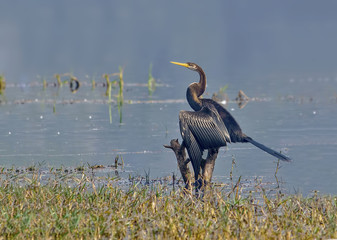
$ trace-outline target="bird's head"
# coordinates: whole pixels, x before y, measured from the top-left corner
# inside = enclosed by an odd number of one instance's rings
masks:
[[[182,66],[194,71],[198,71],[200,68],[197,64],[189,62],[185,63],[175,62],[171,61],[172,64],[174,64]]]

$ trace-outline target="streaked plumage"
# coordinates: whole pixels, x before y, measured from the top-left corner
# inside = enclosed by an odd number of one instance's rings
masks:
[[[214,107],[203,107],[200,111],[196,112],[186,111],[180,111],[179,116],[179,121],[181,134],[194,168],[196,175],[200,173],[199,172],[203,150],[206,149],[222,147],[227,145],[227,142],[230,142],[230,137],[228,131],[216,110]]]
[[[226,143],[237,142],[249,142],[257,147],[278,158],[285,161],[290,161],[290,158],[267,147],[257,142],[243,133],[239,125],[230,113],[223,107],[212,99],[204,99],[199,97],[204,93],[206,86],[206,77],[201,67],[194,63],[183,63],[171,62],[171,63],[183,66],[199,73],[200,78],[199,83],[195,82],[189,85],[186,93],[186,97],[189,104],[194,111],[180,111],[179,116],[180,131],[183,139],[183,143],[187,149],[195,174],[195,178],[197,181],[199,175],[203,151],[207,149],[217,148],[228,145]]]

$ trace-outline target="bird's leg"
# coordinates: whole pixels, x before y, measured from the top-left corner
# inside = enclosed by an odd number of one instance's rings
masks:
[[[190,170],[188,166],[188,164],[190,160],[188,159],[186,159],[186,153],[185,149],[184,142],[180,145],[178,139],[173,139],[170,141],[170,145],[164,145],[165,148],[168,148],[173,150],[176,156],[179,168],[185,184],[186,184],[185,188],[189,190],[193,189],[192,188],[191,185],[192,175]]]
[[[201,167],[202,169],[202,173],[203,185],[205,185],[210,182],[211,182],[212,177],[215,163],[219,150],[219,148],[211,148],[213,149],[208,149],[208,155],[206,159],[203,163]]]
[[[191,160],[189,158],[187,158],[184,163],[186,166]]]

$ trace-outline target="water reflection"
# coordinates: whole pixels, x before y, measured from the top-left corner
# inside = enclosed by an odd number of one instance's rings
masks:
[[[241,89],[238,94],[238,95],[235,100],[236,100],[237,103],[239,108],[241,109],[245,107],[248,103],[250,100],[250,99]]]
[[[124,69],[121,67],[119,67],[119,71],[118,73],[108,74],[104,74],[103,76],[106,80],[106,84],[107,88],[106,93],[105,95],[108,96],[109,110],[110,124],[112,124],[112,114],[111,107],[112,97],[112,93],[111,92],[113,87],[115,90],[115,85],[117,85],[118,83],[119,88],[117,98],[117,105],[119,117],[120,118],[119,122],[122,123],[122,108],[124,100],[124,93],[123,95],[124,88],[124,84],[123,75]],[[116,80],[110,81],[110,77],[115,77],[113,76],[118,76],[118,80]]]

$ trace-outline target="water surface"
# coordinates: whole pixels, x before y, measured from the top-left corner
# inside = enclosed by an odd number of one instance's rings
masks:
[[[228,84],[227,93],[231,102],[226,106],[233,114],[246,134],[274,149],[282,151],[292,157],[293,163],[281,163],[277,176],[289,192],[302,192],[307,194],[316,189],[323,193],[336,194],[336,138],[337,54],[336,1],[274,1],[218,0],[207,2],[201,0],[160,2],[153,0],[146,0],[137,2],[115,1],[94,2],[89,0],[75,1],[64,0],[52,1],[28,1],[14,0],[1,3],[0,12],[0,74],[4,74],[7,84],[4,94],[0,96],[0,165],[8,167],[14,165],[18,167],[42,164],[46,168],[63,166],[71,167],[100,164],[106,166],[113,163],[116,156],[123,156],[126,174],[143,175],[150,171],[150,178],[161,177],[178,173],[174,154],[162,146],[174,138],[180,138],[178,122],[178,111],[190,109],[185,100],[185,92],[188,85],[199,77],[195,73],[169,63],[169,61],[194,62],[203,67],[209,80],[205,97],[210,97],[221,88]],[[233,174],[236,181],[240,176],[249,183],[258,177],[275,185],[276,159],[248,144],[232,144],[226,148],[222,148],[216,163],[214,181],[228,182],[233,158],[236,163]],[[123,67],[125,84],[121,124],[115,95],[109,105],[103,86],[91,91],[91,79],[103,85],[102,75],[117,72],[119,66]],[[81,88],[73,95],[66,86],[59,88],[50,86],[43,90],[42,82],[44,78],[49,84],[55,83],[55,73],[71,73],[81,81]],[[234,100],[239,90],[243,90],[253,100],[240,110]],[[146,84],[151,63],[153,76],[160,85],[150,97]]]
[[[122,156],[129,174],[136,176],[150,172],[151,178],[164,177],[179,173],[173,152],[162,147],[174,138],[179,138],[178,114],[181,109],[190,109],[186,101],[174,91],[174,87],[166,83],[158,86],[153,95],[149,96],[147,87],[130,83],[125,86],[124,103],[121,109],[122,117],[121,124],[117,105],[115,101],[109,104],[105,95],[105,88],[100,86],[92,90],[88,81],[74,94],[70,92],[68,87],[48,87],[44,90],[41,86],[9,86],[2,97],[0,121],[0,132],[3,140],[0,144],[1,165],[8,167],[13,165],[17,167],[42,164],[46,167],[76,167],[86,165],[112,165],[116,156]],[[273,96],[264,93],[251,96],[252,100],[241,110],[234,101],[230,101],[226,106],[233,114],[246,134],[266,145],[287,154],[294,160],[290,163],[281,162],[277,177],[286,187],[287,191],[309,193],[314,189],[326,193],[335,193],[337,181],[336,175],[337,129],[335,122],[337,115],[335,96],[322,94]],[[216,164],[214,181],[228,182],[233,159],[235,160],[234,175],[236,179],[240,176],[249,181],[259,178],[267,182],[275,183],[276,159],[250,144],[237,143],[221,149]],[[296,88],[308,83],[290,79]],[[236,96],[236,91],[228,88],[228,94],[233,100]],[[109,110],[110,106],[112,118],[110,123]],[[210,96],[212,92],[206,92],[206,96]],[[112,91],[117,94],[118,88]]]

